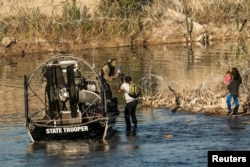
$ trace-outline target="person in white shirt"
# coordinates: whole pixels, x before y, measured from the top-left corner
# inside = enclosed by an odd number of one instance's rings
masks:
[[[131,97],[128,93],[129,91],[129,84],[131,80],[131,78],[132,77],[129,76],[125,77],[123,83],[120,87],[120,88],[124,93],[125,98],[126,102],[124,114],[125,118],[126,128],[127,131],[131,131],[131,125],[130,116],[134,125],[134,129],[135,127],[136,129],[137,125],[136,110],[138,102],[138,98]]]

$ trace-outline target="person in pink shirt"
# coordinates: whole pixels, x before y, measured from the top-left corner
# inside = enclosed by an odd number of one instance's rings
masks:
[[[232,72],[229,70],[228,70],[224,78],[224,81],[228,86],[231,81],[232,79]]]

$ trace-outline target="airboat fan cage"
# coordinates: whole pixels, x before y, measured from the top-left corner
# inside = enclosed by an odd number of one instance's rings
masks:
[[[92,103],[99,104],[101,108],[105,108],[105,106],[101,106],[102,104],[101,98],[102,94],[101,85],[101,81],[98,74],[90,64],[82,59],[68,55],[56,55],[55,57],[45,61],[40,64],[27,79],[27,84],[26,93],[28,102],[27,109],[29,119],[33,121],[51,119],[61,112],[66,112],[72,110],[71,103],[72,98],[75,102],[77,99],[77,103],[81,102]],[[56,110],[51,108],[51,101],[59,101],[61,106],[52,106],[55,108],[59,108],[60,111],[52,111],[56,113],[51,115],[51,110]],[[77,112],[81,109],[77,105]],[[54,87],[49,91],[47,90],[51,87]],[[90,111],[91,109],[91,105],[88,109]]]

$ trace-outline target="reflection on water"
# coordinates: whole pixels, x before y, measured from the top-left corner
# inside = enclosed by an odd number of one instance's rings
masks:
[[[122,66],[125,74],[131,76],[133,80],[138,81],[144,76],[149,74],[152,75],[157,75],[162,77],[171,82],[181,82],[179,81],[189,82],[193,85],[199,84],[212,75],[225,75],[218,73],[217,63],[219,54],[232,54],[231,46],[218,45],[205,48],[194,46],[178,45],[165,45],[159,46],[152,46],[145,49],[133,50],[131,52],[130,48],[89,50],[73,53],[77,56],[88,60],[90,63],[95,65],[96,71],[100,71],[103,64],[107,62],[108,59],[113,58],[118,59],[118,64]],[[36,66],[49,57],[53,56],[53,54],[33,54],[35,55],[17,56],[19,55],[0,58],[0,96],[2,100],[0,107],[1,107],[0,114],[6,113],[5,111],[12,114],[18,113],[23,111],[23,74],[30,74],[34,70]],[[118,79],[112,85],[114,94],[118,96],[116,90],[121,81]],[[222,51],[222,46],[225,47]]]
[[[118,97],[121,114],[118,121],[117,126],[118,131],[114,137],[105,142],[101,141],[51,142],[44,142],[32,144],[26,132],[24,125],[23,82],[23,74],[30,74],[35,67],[47,58],[53,56],[53,54],[33,54],[35,55],[17,56],[0,58],[0,96],[1,100],[0,107],[0,163],[4,166],[54,166],[110,166],[148,166],[152,167],[171,166],[206,166],[207,156],[207,150],[245,150],[250,144],[249,121],[249,117],[241,117],[239,118],[245,129],[230,129],[224,117],[210,117],[202,115],[198,115],[178,113],[172,113],[163,109],[155,110],[138,108],[137,113],[139,125],[137,131],[126,135],[123,111],[125,101],[122,94],[117,94],[116,89],[120,82],[118,79],[113,83],[113,91]],[[236,55],[239,51],[231,49],[236,47],[229,44],[223,45],[209,46],[205,48],[198,46],[174,45],[152,46],[137,50],[132,50],[129,48],[113,49],[86,50],[74,53],[77,56],[87,59],[90,63],[95,65],[97,71],[99,71],[103,64],[110,58],[116,58],[122,67],[126,75],[131,75],[134,81],[140,80],[144,75],[159,75],[171,81],[179,80],[190,81],[194,84],[206,79],[212,75],[219,75],[217,62],[219,55],[223,54]]]
[[[47,142],[31,143],[28,148],[27,152],[28,154],[32,154],[40,150],[45,152],[47,156],[67,157],[72,159],[76,159],[80,157],[78,156],[82,156],[91,152],[97,152],[101,151],[102,152],[106,152],[110,151],[110,147],[108,142],[102,141],[63,141],[57,142],[53,141],[51,142]]]

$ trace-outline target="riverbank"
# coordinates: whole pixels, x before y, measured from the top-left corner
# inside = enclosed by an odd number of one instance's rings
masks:
[[[242,79],[242,83],[239,90],[239,100],[240,104],[239,111],[240,115],[248,115],[250,112],[250,99],[249,95],[250,87],[249,82],[250,70],[248,61],[249,57],[247,53],[235,54],[221,53],[217,56],[211,54],[211,57],[215,57],[215,65],[214,63],[209,66],[205,67],[204,74],[200,74],[200,76],[192,76],[188,79],[185,77],[178,78],[178,76],[171,78],[167,78],[163,76],[159,75],[149,74],[144,76],[140,81],[143,92],[141,99],[142,106],[146,107],[159,108],[166,108],[174,112],[204,113],[206,115],[227,115],[228,111],[226,103],[226,97],[228,93],[228,89],[226,84],[224,83],[223,78],[227,70],[233,67],[237,67],[239,69]],[[174,67],[168,66],[168,68],[175,69],[176,66],[183,67],[185,66],[179,64],[176,62]],[[186,56],[188,57],[197,57],[196,52]],[[191,69],[187,70],[192,73],[197,75],[197,71]],[[203,75],[206,75],[206,70],[209,76],[203,78]],[[200,59],[206,55],[201,55]],[[199,70],[203,70],[201,66]],[[187,72],[183,69],[183,73]],[[151,92],[153,88],[154,92]]]

